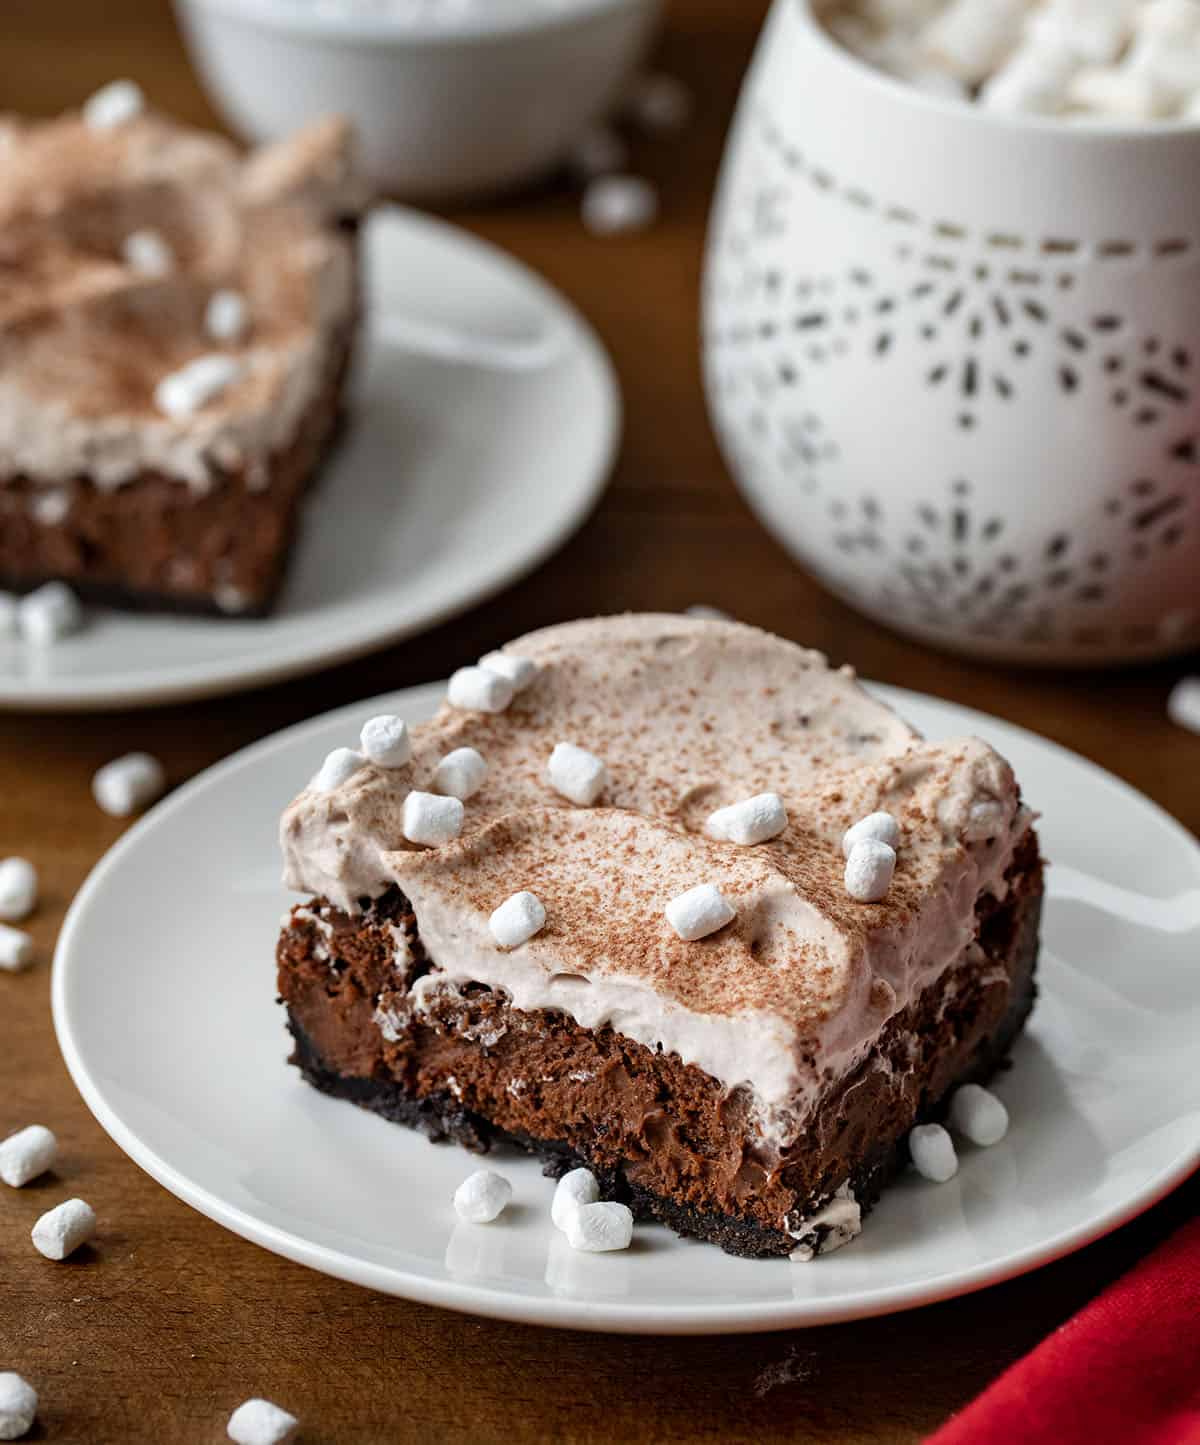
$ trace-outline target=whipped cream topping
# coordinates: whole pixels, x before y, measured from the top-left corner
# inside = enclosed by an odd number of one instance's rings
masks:
[[[366,200],[354,168],[352,138],[344,121],[330,119],[244,158],[227,142],[146,113],[112,129],[96,130],[73,114],[45,123],[0,120],[0,483],[19,476],[48,486],[85,474],[101,487],[115,487],[151,470],[205,492],[224,471],[255,467],[292,440],[307,409],[324,384],[335,332],[351,320],[356,305],[352,241],[335,223],[359,212]],[[241,363],[241,381],[189,417],[165,417],[154,403],[156,384],[214,347],[205,323],[208,302],[216,290],[234,290],[244,297],[250,322],[244,335],[224,348]],[[158,236],[174,261],[168,274],[152,276],[129,263],[125,242],[138,232]]]
[[[416,983],[410,1003],[417,1010],[474,981],[505,991],[519,1009],[559,1009],[588,1029],[608,1025],[638,1042],[677,1053],[728,1085],[753,1090],[764,1139],[780,1145],[796,1135],[819,1092],[858,1062],[886,1022],[964,955],[975,934],[975,904],[981,892],[1003,893],[1005,871],[1030,820],[1007,762],[977,738],[931,745],[820,655],[747,626],[675,616],[640,615],[584,621],[533,633],[509,649],[539,664],[538,677],[502,714],[479,714],[445,706],[432,722],[412,728],[412,761],[402,769],[363,768],[333,793],[302,792],[286,811],[281,828],[287,886],[323,896],[350,912],[394,882],[410,900],[433,970]],[[461,834],[444,847],[420,851],[404,843],[401,812],[408,791],[430,789],[438,759],[460,745],[475,747],[489,762],[488,778],[468,803]],[[848,826],[877,809],[893,813],[901,827],[899,861],[891,888],[881,904],[858,904],[845,893],[841,840]],[[766,790],[783,798],[789,822],[780,836],[752,848],[713,839],[704,830],[712,811]],[[547,785],[545,760],[563,739],[604,756],[610,781],[596,806],[578,809]],[[717,884],[738,915],[724,931],[695,942],[683,942],[664,920],[666,902],[699,883]],[[528,889],[545,904],[547,925],[520,947],[503,951],[488,932],[488,917],[513,892]]]

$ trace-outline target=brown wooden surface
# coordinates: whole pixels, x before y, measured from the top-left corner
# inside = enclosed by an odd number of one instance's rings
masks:
[[[57,1177],[21,1192],[0,1191],[0,1368],[24,1371],[42,1390],[41,1438],[69,1442],[220,1441],[230,1408],[259,1391],[302,1415],[304,1442],[559,1440],[907,1442],[918,1440],[1200,1204],[1197,1180],[1138,1222],[1071,1259],[974,1297],[887,1319],[785,1334],[725,1339],[667,1340],[564,1334],[486,1322],[378,1296],[275,1258],[201,1218],[141,1173],[109,1142],[77,1097],[57,1053],[48,1009],[49,961],[65,905],[120,827],[92,805],[88,783],[95,766],[129,747],[151,747],[179,782],[234,748],[339,703],[438,677],[524,629],[593,612],[710,603],[854,662],[864,674],[963,701],[1034,728],[1111,768],[1200,830],[1200,742],[1167,723],[1162,704],[1178,665],[1097,676],[1038,673],[971,666],[906,642],[857,617],[800,574],[752,520],[725,474],[707,428],[696,367],[696,299],[704,220],[724,128],[762,11],[762,0],[675,0],[664,59],[696,89],[700,115],[684,140],[643,145],[637,165],[661,185],[665,215],[650,235],[615,243],[587,238],[566,187],[459,219],[534,264],[583,308],[612,350],[627,396],[627,434],[615,480],[599,510],[575,540],[527,582],[429,636],[330,673],[249,695],[163,711],[83,717],[0,716],[0,856],[15,851],[35,859],[46,885],[32,928],[40,950],[34,971],[0,981],[0,1133],[37,1119],[57,1130],[65,1150]],[[0,59],[0,106],[42,114],[68,105],[116,74],[136,74],[156,103],[194,121],[210,118],[160,0],[6,0]],[[64,1267],[41,1260],[27,1242],[33,1214],[71,1190],[92,1200],[102,1223],[95,1249]]]

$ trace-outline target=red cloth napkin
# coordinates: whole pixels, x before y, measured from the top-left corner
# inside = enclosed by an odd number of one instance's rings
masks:
[[[1124,1445],[1200,1445],[1200,1222],[1199,1218],[1184,1227],[995,1381],[983,1394],[930,1438],[926,1445]]]

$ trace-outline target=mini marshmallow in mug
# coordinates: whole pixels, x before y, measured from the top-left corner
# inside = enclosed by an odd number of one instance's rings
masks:
[[[984,109],[1011,114],[1057,114],[1065,108],[1068,86],[1081,65],[1071,50],[1028,44],[1013,55],[1006,64],[985,82],[979,94],[979,102]]]
[[[1018,42],[1026,11],[1025,0],[951,0],[950,4],[921,32],[921,49],[926,59],[936,64],[942,64],[966,83],[973,84],[983,80],[1002,63]]]

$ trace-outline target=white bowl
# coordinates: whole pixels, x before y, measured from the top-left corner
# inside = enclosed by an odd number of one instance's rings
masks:
[[[174,0],[189,52],[212,98],[232,126],[253,142],[277,138],[321,114],[340,112],[356,122],[368,171],[379,188],[406,199],[447,201],[498,192],[533,181],[559,163],[583,130],[611,107],[651,43],[662,0],[573,0],[558,10],[502,13],[469,25],[410,24],[381,14],[339,14],[291,0]]]
[[[739,103],[711,228],[705,290],[705,360],[710,409],[730,465],[751,503],[780,541],[838,593],[876,618],[939,645],[998,658],[1092,664],[1163,655],[1200,644],[1200,186],[1200,127],[1179,124],[1137,129],[1014,119],[931,97],[876,72],[835,45],[801,0],[777,0]]]

